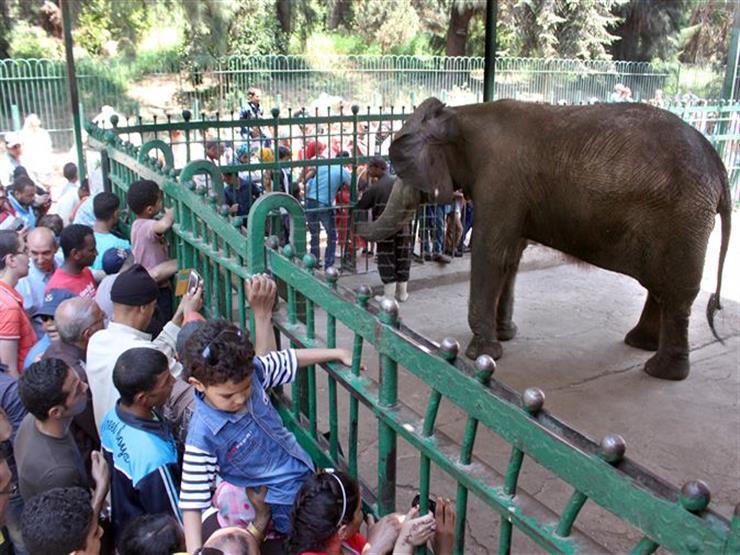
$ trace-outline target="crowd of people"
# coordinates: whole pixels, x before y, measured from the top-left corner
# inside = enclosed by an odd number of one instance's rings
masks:
[[[284,553],[412,553],[416,545],[428,544],[439,554],[451,553],[455,524],[454,503],[439,497],[434,511],[422,516],[416,506],[406,513],[365,519],[357,481],[340,470],[319,469],[283,423],[268,394],[269,389],[292,382],[303,367],[330,361],[351,365],[351,352],[341,349],[278,349],[271,321],[277,286],[268,276],[256,275],[246,284],[246,297],[254,317],[254,337],[230,322],[202,318],[202,284],[187,291],[175,308],[172,282],[178,263],[170,258],[166,236],[174,222],[173,210],[164,207],[161,191],[153,181],[133,181],[123,201],[135,219],[128,238],[118,231],[122,198],[106,191],[92,193],[71,162],[63,167],[64,183],[50,194],[24,170],[21,141],[6,133],[6,158],[0,186],[0,485],[0,553],[61,555],[111,553],[144,555],[186,553],[235,555],[258,553],[270,545]],[[292,193],[336,196],[330,175],[345,183],[346,168],[323,165],[305,180],[305,191]],[[366,198],[379,202],[390,181],[382,158],[369,163]],[[224,168],[231,213],[245,213],[253,198],[242,193],[239,173]],[[393,292],[404,298],[408,269],[391,267],[387,247],[377,244],[383,274],[400,286]],[[282,191],[292,183],[289,172],[275,178]],[[315,224],[331,225],[319,211]],[[278,156],[289,157],[280,145]]]

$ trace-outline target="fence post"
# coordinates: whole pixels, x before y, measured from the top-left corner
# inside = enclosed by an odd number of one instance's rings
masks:
[[[15,131],[20,131],[21,129],[20,112],[19,107],[14,103],[11,107],[11,113],[13,129]]]
[[[392,513],[395,509],[397,442],[396,432],[387,424],[379,419],[378,444],[378,511],[381,516]],[[395,405],[398,400],[398,389],[397,362],[390,356],[384,353],[388,351],[388,346],[379,343],[381,374],[381,379],[379,397],[379,404],[386,409]],[[397,325],[399,308],[397,302],[391,299],[386,299],[381,304],[380,320],[384,325],[393,327]]]

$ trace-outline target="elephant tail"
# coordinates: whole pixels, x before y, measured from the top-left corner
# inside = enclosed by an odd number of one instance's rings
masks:
[[[724,342],[717,332],[714,325],[714,316],[716,312],[722,308],[720,301],[720,294],[723,270],[724,265],[731,233],[731,225],[732,203],[727,173],[723,170],[723,189],[718,208],[721,224],[721,238],[716,291],[710,296],[706,311],[708,322],[712,333],[719,342],[724,345]]]

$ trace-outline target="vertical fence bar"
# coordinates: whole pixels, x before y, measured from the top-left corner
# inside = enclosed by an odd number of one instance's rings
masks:
[[[378,450],[378,511],[381,516],[391,513],[395,510],[396,471],[396,462],[397,442],[396,433],[387,423],[378,420]],[[380,356],[381,378],[379,397],[379,402],[382,407],[389,408],[397,403],[398,388],[397,363],[392,357],[383,352],[387,349],[380,340],[377,346]],[[398,305],[394,300],[386,299],[381,305],[380,319],[383,325],[394,327],[398,324]]]
[[[330,456],[335,463],[339,460],[339,432],[337,402],[337,384],[335,379],[329,374],[327,374],[328,378],[329,408]],[[336,319],[332,314],[327,314],[327,347],[331,349],[336,347]],[[326,277],[331,289],[336,290],[339,273],[333,266],[326,270]]]

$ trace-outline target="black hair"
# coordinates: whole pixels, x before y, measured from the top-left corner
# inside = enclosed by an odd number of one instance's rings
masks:
[[[62,359],[48,358],[34,363],[24,370],[18,381],[19,385],[19,396],[26,410],[34,416],[37,420],[44,421],[48,419],[50,410],[56,406],[65,404],[69,392],[64,392],[63,387],[68,374],[69,367]]]
[[[342,150],[342,151],[338,153],[336,157],[339,158],[346,158],[350,157],[350,153],[348,151],[344,150]]]
[[[240,383],[250,376],[253,370],[254,348],[246,332],[240,331],[238,327],[225,320],[213,320],[206,322],[192,334],[185,344],[184,366],[188,377],[193,377],[206,386],[222,384],[227,382]],[[203,352],[208,346],[213,363],[204,359]],[[242,334],[239,340],[234,339],[236,334]]]
[[[79,250],[84,248],[85,244],[85,240],[87,236],[95,236],[92,228],[86,225],[80,224],[70,224],[61,231],[60,238],[60,246],[61,246],[64,258],[67,259],[71,254],[73,250]]]
[[[84,550],[91,525],[95,526],[89,492],[80,487],[70,487],[66,488],[54,488],[41,493],[26,501],[21,518],[21,532],[28,553],[50,555],[67,555],[72,552]]]
[[[204,320],[193,320],[182,326],[176,338],[175,349],[178,359],[182,362],[185,358],[185,347],[188,341],[192,336],[205,322]]]
[[[227,553],[235,555],[250,555],[254,552],[250,544],[249,533],[231,532],[221,535],[215,539],[209,539],[206,543],[210,544],[202,550],[198,555],[214,555],[219,554],[223,555]]]
[[[136,215],[140,215],[147,207],[156,205],[161,196],[161,192],[158,186],[154,181],[148,180],[139,180],[130,184],[127,196],[127,203],[129,207]]]
[[[291,150],[287,147],[281,144],[278,148],[278,159],[281,160],[287,158],[291,155]]]
[[[34,187],[35,191],[36,186],[32,179],[25,175],[18,176],[20,177],[15,178],[12,184],[12,188],[14,195],[22,194],[24,190],[28,187]]]
[[[37,227],[45,227],[51,230],[54,234],[55,238],[59,238],[64,227],[64,222],[61,216],[57,214],[46,214],[37,221]]]
[[[168,358],[165,354],[155,349],[140,347],[129,349],[122,353],[116,361],[113,372],[113,382],[120,395],[121,401],[128,406],[133,405],[136,394],[149,391],[154,387],[159,376],[164,372],[169,370]]]
[[[93,200],[93,211],[96,219],[105,221],[111,218],[120,205],[120,200],[117,195],[111,192],[101,192],[96,195]]]
[[[118,547],[118,554],[123,555],[169,555],[185,551],[185,540],[183,532],[177,520],[172,515],[162,513],[160,514],[143,514],[129,521],[122,534]]]
[[[376,156],[371,158],[368,162],[368,167],[375,167],[380,169],[384,171],[387,170],[387,163],[382,157]]]
[[[79,186],[79,189],[85,191],[90,192],[89,178],[84,178],[81,182]]]
[[[327,543],[342,525],[352,521],[357,507],[360,501],[359,485],[347,474],[338,470],[332,473],[322,472],[309,476],[300,489],[295,499],[292,514],[292,532],[286,542],[287,552],[291,555],[311,551],[323,551]],[[342,492],[338,479],[341,480],[347,499],[344,508]]]
[[[12,230],[0,230],[0,271],[5,270],[5,257],[8,255],[12,255],[17,253],[20,245],[20,242],[18,233]]]
[[[71,162],[67,162],[63,167],[63,174],[64,178],[70,181],[78,177],[78,170],[76,165]]]
[[[14,180],[20,177],[29,177],[28,171],[27,170],[24,166],[20,165],[14,168],[12,176]]]

